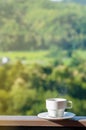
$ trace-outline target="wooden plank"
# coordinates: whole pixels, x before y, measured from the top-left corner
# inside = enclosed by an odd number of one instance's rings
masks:
[[[52,122],[52,120],[42,119],[36,116],[0,116],[0,126],[58,126],[58,127],[62,126],[60,127],[64,126],[69,127],[73,126],[82,127],[86,127],[86,116],[75,116],[74,118],[70,119],[57,120],[53,120]]]

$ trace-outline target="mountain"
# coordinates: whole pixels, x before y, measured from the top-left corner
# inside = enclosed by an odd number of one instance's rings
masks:
[[[72,2],[82,4],[86,4],[86,0],[70,0],[70,2]],[[69,0],[67,0],[67,1],[68,1]]]
[[[76,3],[84,5],[86,4],[86,0],[50,0],[53,2],[59,2],[72,3]]]

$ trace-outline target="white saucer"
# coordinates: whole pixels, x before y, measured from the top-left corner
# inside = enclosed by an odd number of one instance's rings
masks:
[[[40,118],[42,118],[50,120],[57,120],[61,119],[59,120],[65,119],[69,119],[74,117],[76,115],[74,113],[70,112],[64,112],[64,116],[62,117],[50,117],[48,116],[48,112],[41,112],[43,113],[39,113],[37,116]]]

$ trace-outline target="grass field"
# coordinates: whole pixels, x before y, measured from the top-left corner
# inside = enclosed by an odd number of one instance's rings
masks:
[[[13,52],[9,51],[11,52],[0,52],[0,59],[2,59],[4,57],[8,57],[9,58],[11,62],[16,62],[14,61],[20,60],[25,61],[27,63],[39,62],[40,63],[46,63],[46,64],[52,61],[52,58],[48,57],[49,51],[40,51],[26,52],[15,52],[17,51]]]
[[[52,57],[53,56],[49,56],[50,52],[51,51],[47,51],[42,50],[38,51],[33,51],[29,52],[31,51],[26,52],[22,51],[23,52],[15,52],[17,51],[13,52],[9,51],[10,52],[0,52],[0,60],[4,57],[8,57],[9,58],[11,62],[16,62],[14,61],[20,60],[26,63],[26,64],[30,63],[34,63],[45,64],[46,65],[47,64],[51,64],[55,58],[61,56],[56,55]],[[77,50],[74,55],[78,56],[77,57],[77,58],[82,59],[86,59],[85,56],[86,58],[86,51]],[[59,60],[63,60],[63,62],[65,65],[69,65],[71,61],[72,57],[71,58],[62,56],[61,57]]]

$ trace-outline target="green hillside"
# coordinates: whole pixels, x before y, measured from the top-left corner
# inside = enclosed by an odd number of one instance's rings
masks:
[[[45,0],[38,1],[40,0],[23,0],[19,1],[15,0],[7,0],[5,1],[1,0],[0,3],[0,51],[16,51],[37,50],[44,49],[44,50],[52,48],[52,46],[67,50],[73,48],[77,49],[80,48],[85,49],[86,47],[86,43],[85,45],[86,39],[86,31],[85,29],[86,25],[86,16],[85,14],[86,10],[86,6],[82,7],[82,5],[72,4],[66,4],[62,2],[56,3],[49,0],[45,1]]]

